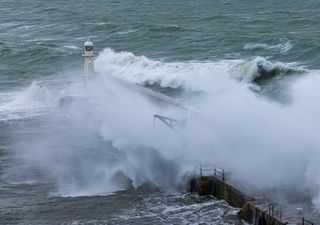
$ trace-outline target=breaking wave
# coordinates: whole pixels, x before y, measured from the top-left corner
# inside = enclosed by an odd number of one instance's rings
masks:
[[[64,120],[48,119],[46,126],[48,132],[41,141],[34,141],[22,150],[30,157],[30,164],[39,166],[56,182],[59,195],[70,196],[104,194],[127,188],[131,186],[137,187],[145,183],[151,183],[165,189],[172,187],[177,188],[184,185],[186,166],[179,166],[183,159],[217,163],[221,164],[239,180],[252,188],[262,189],[288,185],[301,192],[300,182],[308,183],[311,194],[314,198],[314,205],[319,204],[319,179],[311,180],[319,175],[317,151],[319,144],[316,138],[319,129],[317,125],[319,108],[313,100],[318,99],[316,90],[319,83],[318,73],[311,75],[312,71],[308,71],[293,64],[275,63],[259,56],[251,60],[227,60],[200,62],[195,61],[170,63],[150,59],[127,52],[117,52],[106,48],[97,58],[95,62],[99,74],[92,81],[83,86],[85,94],[90,92],[94,104],[84,101],[81,107],[71,107],[67,113],[62,112]],[[200,91],[206,93],[197,106],[199,118],[188,118],[188,126],[182,133],[173,133],[162,123],[155,129],[151,123],[155,113],[179,119],[189,117],[185,110],[163,105],[156,101],[151,101],[149,97],[116,82],[108,74],[129,82],[141,85],[157,85],[162,88],[181,89],[187,92]],[[293,104],[282,107],[273,102],[258,97],[247,88],[248,84],[257,83],[259,78],[267,80],[276,76],[284,76],[309,72],[308,78],[292,84]],[[12,108],[22,108],[30,105],[36,108],[49,107],[56,104],[58,94],[36,82],[8,105]],[[275,169],[269,167],[277,162]],[[296,175],[302,179],[297,182]],[[288,176],[291,172],[296,176]]]
[[[116,52],[107,47],[96,59],[96,67],[98,72],[105,73],[109,73],[121,79],[137,84],[147,86],[158,86],[162,88],[180,89],[191,92],[196,91],[211,92],[217,83],[222,84],[220,81],[224,80],[224,85],[228,85],[227,79],[231,79],[248,83],[258,83],[259,81],[271,79],[277,76],[284,76],[292,74],[299,74],[307,71],[293,64],[277,62],[272,62],[262,57],[257,57],[251,60],[246,60],[242,59],[236,60],[229,60],[209,61],[201,62],[197,61],[179,62],[164,62],[150,59],[144,56],[136,56],[132,53],[128,52]]]
[[[48,109],[57,105],[59,98],[59,93],[57,93],[52,89],[48,88],[43,82],[38,81],[34,81],[28,88],[20,92],[8,93],[1,93],[1,97],[2,103],[0,107],[0,119],[1,121],[22,119],[36,116],[41,115],[47,111]]]
[[[132,53],[128,52],[116,52],[107,47],[97,58],[95,62],[97,71],[103,74],[107,73],[128,82],[152,88],[156,90],[170,95],[171,91],[192,93],[196,92],[215,93],[225,89],[232,88],[233,82],[239,82],[251,85],[251,84],[258,85],[262,82],[267,81],[276,77],[282,77],[309,72],[301,67],[299,67],[292,63],[271,62],[262,57],[257,57],[251,60],[246,60],[242,59],[236,60],[202,61],[172,62],[165,62],[150,59],[144,56],[136,56]],[[40,81],[35,81],[27,88],[19,92],[9,93],[0,93],[0,100],[2,104],[0,107],[0,120],[4,121],[6,120],[27,118],[43,114],[49,108],[58,106],[59,99],[64,93],[53,85],[48,85],[44,82]]]
[[[299,67],[292,63],[291,64],[287,64],[279,62],[274,63],[269,61],[262,57],[257,57],[250,61],[244,62],[239,64],[233,68],[234,75],[240,80],[244,80],[248,82],[253,82],[258,83],[261,81],[266,81],[271,79],[277,76],[284,76],[296,74],[306,73],[308,71],[300,67]]]
[[[249,43],[244,46],[243,49],[248,50],[262,49],[273,50],[278,50],[282,53],[285,53],[291,50],[293,46],[293,45],[289,40],[285,39],[281,39],[279,44],[275,45],[270,45],[263,43]]]
[[[185,143],[184,154],[186,158],[200,161],[209,158],[229,169],[235,178],[250,189],[262,190],[266,188],[281,187],[290,187],[299,193],[303,193],[303,188],[309,188],[315,206],[319,208],[319,179],[312,179],[319,176],[317,150],[320,142],[314,136],[318,133],[319,107],[315,102],[318,98],[317,87],[319,83],[319,71],[309,71],[295,64],[272,62],[260,56],[250,60],[223,60],[207,62],[165,62],[153,60],[127,52],[118,53],[110,49],[105,49],[97,58],[96,63],[98,71],[103,75],[110,74],[124,80],[141,85],[157,85],[163,88],[182,89],[187,92],[201,91],[206,93],[197,107],[202,116],[198,121],[188,120],[188,126],[184,138]],[[303,79],[298,79],[290,83],[290,94],[293,100],[289,105],[283,105],[261,98],[247,88],[248,84],[257,84],[261,81],[267,81],[276,77],[285,77],[294,74],[304,74]],[[158,146],[161,152],[166,151],[162,146]],[[296,178],[300,176],[301,180],[298,183]],[[301,181],[307,185],[302,188]],[[158,136],[165,136],[164,133]],[[149,107],[140,107],[144,109]]]

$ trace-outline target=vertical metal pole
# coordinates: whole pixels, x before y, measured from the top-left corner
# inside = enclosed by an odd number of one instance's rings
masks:
[[[302,225],[304,225],[304,217],[302,217]]]
[[[258,221],[258,215],[257,217],[258,213],[257,210],[258,210],[256,207],[255,211],[254,216],[255,214],[255,220],[254,225],[257,225]]]
[[[200,163],[200,177],[202,177],[202,165]]]
[[[222,178],[224,182],[225,179],[224,168],[222,171]]]
[[[282,207],[280,205],[280,221],[282,218]]]
[[[280,221],[282,218],[282,210],[280,208]]]

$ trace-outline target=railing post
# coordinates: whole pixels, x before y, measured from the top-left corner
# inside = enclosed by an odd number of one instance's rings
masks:
[[[302,217],[302,225],[304,225],[306,221],[307,224],[314,225],[314,223],[305,219],[306,218]]]
[[[268,207],[268,212],[269,210],[268,214],[271,215],[271,204],[269,204]]]
[[[278,213],[277,214],[279,215],[277,215],[280,219],[281,221],[282,217],[282,209],[280,205],[278,208]]]
[[[222,179],[224,182],[225,179],[224,168],[222,171]]]

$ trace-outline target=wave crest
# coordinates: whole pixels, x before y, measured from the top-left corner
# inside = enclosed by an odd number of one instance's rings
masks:
[[[264,49],[271,50],[278,50],[282,53],[285,53],[291,50],[293,46],[293,45],[289,40],[285,39],[281,39],[279,44],[273,45],[266,44],[264,43],[249,43],[244,45],[243,49],[248,50]]]
[[[16,93],[6,94],[6,99],[2,99],[4,102],[0,108],[0,121],[12,120],[21,119],[42,115],[49,108],[57,105],[59,97],[55,91],[49,88],[40,81],[34,81],[27,89],[21,92]]]
[[[274,63],[262,57],[257,57],[252,60],[230,60],[208,61],[201,62],[197,61],[177,62],[164,62],[150,59],[144,56],[136,56],[132,53],[128,52],[116,52],[107,47],[96,59],[96,67],[98,72],[103,73],[107,73],[129,82],[145,86],[156,86],[162,88],[180,89],[184,91],[192,92],[197,91],[209,92],[214,91],[219,87],[225,87],[229,86],[230,80],[251,83],[257,83],[282,75],[286,76],[292,74],[305,72],[304,69],[297,67],[293,64],[287,64],[279,62]]]
[[[269,80],[277,76],[281,75],[285,76],[288,75],[302,73],[307,71],[300,67],[295,66],[292,64],[287,64],[279,62],[274,63],[269,61],[262,57],[257,57],[250,61],[240,63],[234,68],[233,73],[236,78],[242,81],[258,83],[263,81]]]

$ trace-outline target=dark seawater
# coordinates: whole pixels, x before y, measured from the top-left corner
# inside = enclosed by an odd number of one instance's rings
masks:
[[[238,59],[262,56],[274,61],[302,63],[309,68],[318,69],[319,51],[319,1],[278,1],[258,2],[229,0],[225,1],[119,1],[98,1],[94,3],[86,1],[51,1],[47,2],[37,1],[3,1],[1,3],[1,41],[0,45],[2,80],[1,89],[9,89],[18,85],[26,84],[33,79],[58,73],[71,68],[77,68],[82,64],[78,56],[81,51],[81,47],[86,37],[91,36],[98,51],[110,46],[117,51],[125,51],[132,52],[137,55],[144,55],[150,58],[171,61],[194,60]]]
[[[113,71],[113,75],[177,99],[182,102],[197,106],[206,92],[219,93],[224,90],[225,82],[218,83],[212,78],[219,75],[247,85],[252,92],[277,104],[289,104],[293,101],[289,91],[292,82],[312,74],[317,77],[320,73],[320,0],[266,1],[232,0],[199,1],[181,0],[148,1],[84,0],[53,0],[49,1],[33,0],[0,0],[0,208],[0,224],[227,224],[243,224],[235,216],[236,210],[221,201],[186,194],[185,182],[176,164],[152,148],[127,146],[125,141],[112,142],[105,137],[110,135],[105,129],[104,118],[113,116],[108,111],[120,112],[123,108],[117,104],[108,102],[110,108],[96,107],[76,108],[69,117],[58,109],[59,98],[65,95],[67,85],[71,87],[71,92],[82,92],[82,45],[89,36],[94,43],[97,56],[97,71],[103,75]],[[103,80],[99,82],[99,104],[112,96],[106,89],[119,90]],[[133,121],[124,121],[127,130],[141,133],[144,125]],[[120,97],[119,102],[130,105]],[[137,108],[144,105],[137,101]],[[313,118],[319,118],[316,110]],[[91,114],[98,115],[93,120]]]

